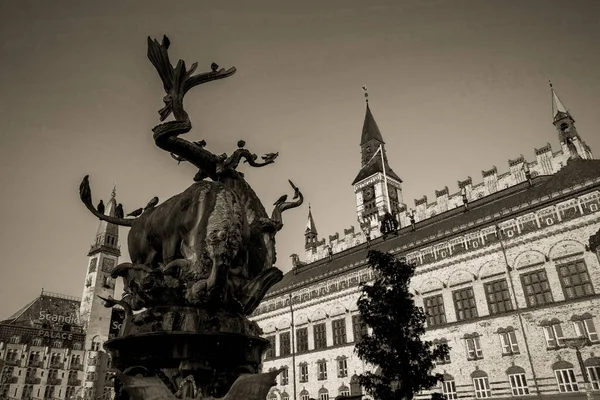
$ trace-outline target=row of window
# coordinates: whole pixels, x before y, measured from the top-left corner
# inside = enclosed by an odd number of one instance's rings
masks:
[[[331,321],[333,342],[332,340],[333,347],[349,343],[348,341],[346,327],[346,318],[342,317]],[[327,348],[327,323],[318,323],[313,325],[313,349],[320,350]],[[304,327],[295,329],[296,349],[296,354],[304,353],[309,351],[308,327]],[[352,315],[352,322],[353,336],[355,342],[359,341],[363,336],[367,334],[367,326],[362,321],[359,315]],[[291,336],[290,331],[279,333],[279,357],[291,355]],[[265,338],[270,341],[270,347],[264,354],[265,359],[270,359],[276,356],[275,352],[276,346],[275,344],[276,336],[272,335]]]
[[[344,356],[340,356],[336,358],[336,370],[338,379],[348,377],[348,369],[347,358]],[[328,379],[328,365],[327,360],[323,359],[316,362],[316,379],[319,381],[323,381]],[[298,364],[298,370],[299,383],[306,383],[310,381],[309,365],[306,361]],[[289,374],[288,367],[284,365],[284,369],[279,376],[281,386],[285,386],[289,384]],[[271,372],[277,368],[271,368]]]
[[[55,348],[66,348],[62,340],[56,340],[50,343],[50,347]],[[40,336],[32,339],[31,344],[33,346],[43,346],[43,340]],[[80,342],[74,342],[68,347],[74,350],[82,350],[84,345]],[[14,344],[20,344],[21,340],[20,336],[15,335],[9,338],[9,343]]]
[[[554,349],[565,345],[565,341],[561,322],[557,320],[551,320],[542,326],[547,348]],[[596,343],[600,341],[591,315],[586,313],[582,316],[576,318],[572,323],[577,337],[586,337],[589,341]],[[497,330],[503,355],[510,355],[519,354],[520,350],[515,329],[511,327]],[[466,355],[468,360],[475,360],[483,358],[483,351],[480,342],[480,335],[476,333],[471,334],[466,334],[463,338],[466,350]],[[442,359],[437,360],[437,364],[446,364],[451,362],[450,354],[448,354]],[[444,338],[433,340],[433,344],[448,344],[447,340]]]
[[[47,355],[43,357],[41,351],[30,351],[26,367],[42,367],[44,361],[48,359]],[[68,356],[63,357],[61,353],[52,353],[50,356],[50,367],[54,366],[58,367],[59,366],[63,369],[68,360]],[[8,349],[6,353],[5,360],[9,365],[20,360],[20,353],[18,349]],[[70,359],[71,361],[70,365],[81,365],[81,355],[72,355]],[[25,353],[21,356],[25,359]]]
[[[563,361],[558,363],[557,368],[554,369],[555,377],[559,392],[563,393],[578,392],[579,386],[573,366],[569,363]],[[526,395],[531,394],[525,373],[522,368],[513,366],[507,372],[508,381],[513,396]],[[473,390],[476,398],[492,398],[492,391],[487,374],[477,369],[471,376],[472,380]],[[442,384],[443,393],[446,399],[451,400],[459,399],[454,378],[448,374],[444,374],[444,380]],[[586,372],[593,390],[600,390],[600,362],[596,365],[590,365],[586,366]]]
[[[565,298],[569,300],[593,295],[594,291],[587,268],[583,260],[576,262],[557,266],[561,284]],[[552,303],[554,300],[545,269],[540,269],[521,274],[520,278],[528,308]],[[491,282],[484,283],[484,287],[489,314],[494,315],[512,311],[514,307],[511,298],[506,278],[502,278]],[[473,287],[465,287],[452,292],[457,321],[471,320],[477,318],[478,314]],[[424,298],[424,307],[427,314],[427,325],[431,327],[446,324],[446,313],[442,293]]]
[[[34,386],[30,384],[23,385],[23,390],[21,395],[21,399],[25,400],[37,398],[40,398],[41,390],[39,387],[37,391],[37,395],[34,396]],[[43,399],[51,399],[62,398],[62,388],[57,388],[54,386],[47,386],[44,390]],[[66,388],[64,399],[70,399],[76,396],[78,388],[70,386]],[[9,386],[5,384],[0,392],[0,398],[8,398],[9,394]],[[17,395],[17,388],[15,388],[13,395],[15,398]]]

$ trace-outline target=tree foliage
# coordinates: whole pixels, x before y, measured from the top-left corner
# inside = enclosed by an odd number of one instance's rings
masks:
[[[362,294],[358,301],[358,307],[362,320],[373,332],[369,335],[365,335],[356,345],[355,349],[359,357],[379,370],[359,375],[359,382],[367,391],[378,400],[411,399],[422,390],[434,387],[443,379],[443,374],[432,373],[436,360],[446,356],[449,348],[446,344],[436,345],[429,341],[420,340],[425,331],[424,325],[426,318],[424,311],[414,303],[413,296],[409,291],[409,284],[415,270],[415,266],[403,260],[397,260],[390,254],[371,250],[368,254],[368,262],[374,273],[374,280],[361,286]],[[433,398],[443,398],[442,394],[435,394]]]

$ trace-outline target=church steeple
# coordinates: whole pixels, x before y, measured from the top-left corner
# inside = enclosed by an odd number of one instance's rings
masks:
[[[366,103],[366,109],[360,143],[361,151],[361,168],[352,183],[356,196],[358,217],[360,221],[367,221],[373,229],[387,211],[397,215],[405,207],[402,201],[401,179],[389,166],[383,137],[370,108],[366,86],[363,86]]]
[[[121,256],[118,244],[118,226],[104,221],[100,221],[97,231],[95,242],[91,247],[88,256],[90,256],[103,251],[112,254],[117,257]],[[104,214],[114,217],[116,216],[116,209],[117,205],[116,198],[116,184],[113,188],[110,199],[105,206]]]
[[[310,251],[315,251],[318,244],[318,234],[315,223],[313,218],[310,203],[309,206],[308,218],[307,223],[305,231],[305,250]]]
[[[589,159],[593,158],[590,147],[580,138],[575,125],[575,121],[571,114],[559,97],[555,90],[551,81],[549,81],[552,99],[552,121],[557,130],[560,142],[563,149],[563,153],[568,155],[568,159],[580,158]]]

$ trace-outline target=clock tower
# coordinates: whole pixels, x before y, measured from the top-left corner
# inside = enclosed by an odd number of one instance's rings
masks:
[[[372,233],[371,238],[379,235],[378,225],[385,212],[389,211],[396,216],[407,207],[403,203],[401,186],[402,180],[389,166],[384,142],[381,133],[370,109],[366,88],[362,87],[365,91],[366,105],[366,112],[364,120],[360,144],[361,150],[361,169],[352,183],[356,197],[358,220],[369,222]]]
[[[80,310],[80,320],[86,333],[85,346],[87,353],[85,364],[86,377],[84,386],[88,396],[95,397],[104,389],[108,358],[103,348],[104,342],[108,340],[112,313],[112,309],[104,307],[104,302],[97,296],[108,297],[114,297],[115,283],[110,276],[112,270],[117,265],[120,254],[120,249],[118,243],[118,226],[104,221],[100,221],[94,242],[89,250]],[[105,214],[114,217],[117,205],[116,200],[116,188],[114,188],[110,198],[105,207]]]

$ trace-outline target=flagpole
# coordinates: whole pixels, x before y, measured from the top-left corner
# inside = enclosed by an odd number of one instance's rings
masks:
[[[391,206],[389,196],[387,181],[387,177],[385,169],[385,162],[383,154],[382,144],[380,144],[379,149],[380,155],[381,153],[382,167],[384,180],[385,192],[386,199],[387,205],[387,210],[391,215]]]

